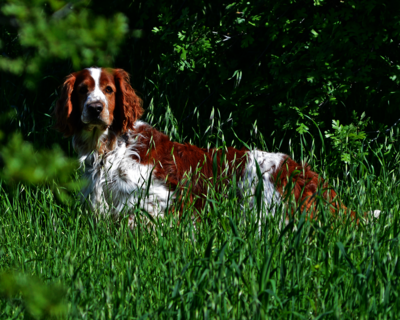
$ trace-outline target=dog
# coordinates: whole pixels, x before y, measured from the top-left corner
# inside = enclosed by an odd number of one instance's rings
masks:
[[[256,189],[262,197],[262,202],[272,216],[275,212],[274,207],[283,202],[287,204],[289,197],[301,211],[306,211],[310,219],[316,218],[316,200],[322,197],[328,204],[332,213],[336,214],[340,208],[347,211],[345,206],[339,201],[335,191],[328,186],[326,182],[306,164],[299,164],[283,153],[273,153],[256,150],[237,149],[230,147],[223,149],[208,149],[185,143],[172,142],[169,137],[139,119],[144,113],[142,102],[130,84],[129,74],[123,70],[91,67],[71,74],[66,78],[54,111],[55,119],[55,128],[68,137],[72,136],[74,149],[77,153],[88,184],[82,191],[83,201],[89,204],[95,214],[110,215],[119,220],[122,211],[131,209],[138,206],[153,217],[163,217],[168,211],[172,200],[187,199],[200,212],[206,202],[208,188],[216,176],[224,183],[235,180],[241,196],[249,195],[250,206],[254,206]],[[136,225],[132,214],[128,219],[131,227]],[[355,212],[349,210],[352,220],[357,219]]]

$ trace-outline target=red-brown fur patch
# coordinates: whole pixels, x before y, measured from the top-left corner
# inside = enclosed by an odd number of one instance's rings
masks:
[[[73,92],[76,79],[76,74],[74,73],[67,77],[63,85],[60,96],[58,100],[54,111],[54,115],[56,120],[54,127],[58,130],[64,134],[64,137],[68,137],[73,135],[81,130],[80,114],[80,110],[74,110],[72,101],[71,96]]]
[[[114,69],[113,72],[117,92],[116,95],[116,107],[114,113],[115,120],[112,125],[112,129],[117,135],[126,132],[128,129],[133,128],[134,123],[143,115],[144,111],[142,105],[142,101],[136,94],[133,88],[131,87],[129,74],[122,69]]]
[[[189,192],[186,188],[190,188],[189,200],[195,201],[195,206],[198,210],[204,206],[209,184],[213,182],[213,161],[216,152],[216,159],[218,166],[217,179],[222,179],[222,183],[227,183],[235,173],[238,180],[243,174],[244,167],[246,160],[246,150],[239,150],[231,147],[227,148],[224,157],[222,150],[200,148],[190,144],[183,144],[171,141],[169,137],[146,124],[138,127],[135,131],[137,135],[137,150],[142,164],[154,164],[155,166],[153,173],[155,177],[166,182],[172,192],[178,188],[180,199],[184,196],[183,191]],[[193,200],[193,195],[198,199]],[[221,166],[221,159],[223,162]]]
[[[282,162],[279,168],[274,172],[273,176],[274,182],[278,191],[287,202],[292,194],[296,200],[296,205],[300,205],[301,213],[305,209],[311,219],[316,218],[317,197],[318,189],[322,189],[323,193],[322,194],[323,199],[329,204],[331,212],[334,214],[341,208],[347,211],[347,209],[339,200],[336,193],[317,173],[313,172],[308,164],[300,165],[287,156]],[[351,211],[351,217],[354,219],[356,215],[355,212]]]

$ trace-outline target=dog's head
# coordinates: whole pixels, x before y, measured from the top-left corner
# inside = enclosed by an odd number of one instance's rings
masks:
[[[140,118],[143,113],[142,102],[130,85],[129,80],[129,74],[121,69],[88,68],[81,71],[70,74],[66,79],[62,88],[60,97],[56,105],[54,113],[56,120],[55,128],[62,132],[66,137],[77,134],[83,130],[90,131],[97,129],[100,131],[104,131],[108,128],[112,129],[117,135],[125,132],[134,125],[135,121]]]

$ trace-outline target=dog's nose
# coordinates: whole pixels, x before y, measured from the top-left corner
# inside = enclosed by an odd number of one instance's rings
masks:
[[[89,104],[88,103],[87,107],[90,114],[90,115],[95,116],[99,116],[103,109],[103,104],[100,102],[94,102]]]

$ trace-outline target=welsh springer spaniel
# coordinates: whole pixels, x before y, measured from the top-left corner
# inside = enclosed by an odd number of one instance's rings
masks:
[[[84,199],[97,214],[111,214],[117,219],[125,207],[129,208],[138,205],[154,217],[163,215],[168,209],[171,198],[187,197],[198,210],[205,205],[208,185],[213,182],[213,160],[218,164],[217,176],[227,182],[236,174],[238,187],[242,195],[254,195],[261,175],[262,179],[263,200],[270,213],[274,215],[274,205],[292,196],[301,210],[306,209],[311,217],[315,216],[315,209],[318,187],[322,188],[322,197],[330,203],[331,211],[336,212],[339,207],[346,208],[337,200],[335,191],[328,188],[321,178],[306,165],[300,165],[283,153],[271,153],[258,150],[240,150],[230,147],[225,150],[200,148],[193,145],[174,142],[167,136],[146,123],[139,120],[143,113],[142,102],[130,85],[128,73],[121,69],[89,68],[69,75],[65,80],[60,97],[55,108],[56,127],[66,137],[73,136],[73,148],[78,154],[85,176],[90,182],[82,191]],[[130,225],[134,226],[134,218],[130,217]],[[355,219],[355,213],[351,211],[351,217]],[[257,161],[260,171],[257,175]],[[250,202],[251,206],[254,202],[254,197]],[[285,188],[289,182],[290,188]]]

